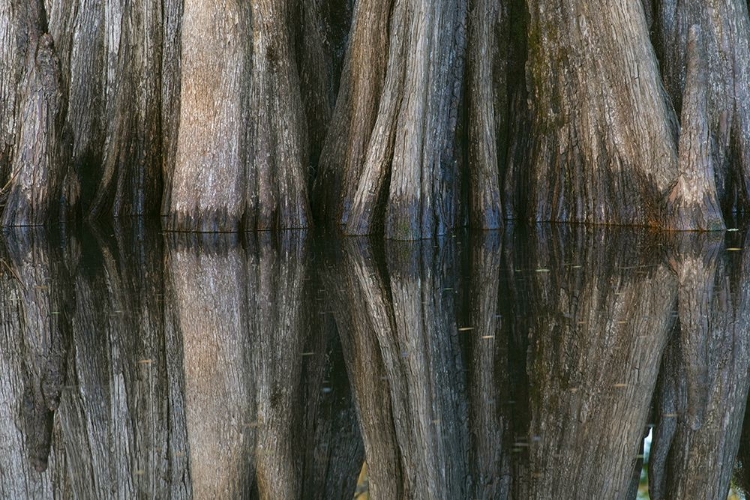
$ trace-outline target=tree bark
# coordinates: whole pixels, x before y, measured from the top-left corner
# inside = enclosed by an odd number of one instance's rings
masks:
[[[251,229],[267,230],[277,228],[306,228],[311,219],[307,188],[308,139],[294,47],[292,2],[277,0],[259,0],[252,3],[253,34],[252,87],[250,107],[254,119],[252,141],[252,156],[247,182],[247,227]]]
[[[387,237],[397,239],[415,239],[443,234],[458,224],[460,152],[456,133],[463,90],[463,66],[466,32],[466,4],[462,0],[434,2],[411,0],[392,2],[363,2],[356,5],[352,39],[345,64],[342,87],[334,114],[330,132],[323,149],[317,193],[325,217],[342,226],[346,234],[370,234],[383,225]]]
[[[649,469],[651,497],[655,499],[691,496],[717,499],[726,497],[735,468],[750,382],[747,375],[750,364],[750,352],[745,333],[748,327],[748,293],[742,285],[750,268],[747,252],[727,254],[721,237],[698,237],[684,235],[677,240],[672,261],[679,280],[679,324],[666,355],[660,378],[660,391],[652,451],[654,458]]]
[[[668,264],[655,250],[657,242],[641,234],[610,232],[589,233],[581,229],[543,230],[530,240],[530,248],[519,244],[514,250],[516,257],[508,263],[514,312],[510,330],[528,336],[529,426],[527,435],[516,434],[516,449],[528,455],[528,469],[519,468],[527,477],[514,475],[514,492],[520,498],[548,498],[550,491],[564,498],[629,498],[634,470],[641,467],[637,457],[641,447],[661,358],[673,320],[672,315],[677,293],[677,282]]]
[[[467,62],[468,141],[469,158],[470,223],[471,227],[486,229],[497,229],[503,225],[503,207],[501,199],[501,180],[505,171],[508,113],[510,37],[509,2],[495,2],[487,0],[471,0],[469,7],[469,34]]]
[[[747,84],[750,79],[750,20],[747,3],[741,0],[686,1],[663,0],[655,3],[654,44],[659,57],[663,80],[678,111],[685,106],[686,83],[689,79],[686,68],[690,58],[689,39],[691,26],[698,25],[702,33],[708,84],[706,91],[707,105],[707,125],[710,131],[709,157],[713,164],[717,196],[725,213],[747,207],[750,165],[750,89]]]
[[[18,59],[10,61],[12,74],[13,63],[20,64],[23,69],[23,75],[18,83],[16,99],[18,107],[15,111],[16,119],[7,121],[16,127],[13,156],[8,180],[0,192],[4,206],[0,223],[4,226],[42,225],[50,220],[57,211],[66,161],[64,157],[62,144],[65,97],[62,89],[60,65],[52,37],[48,32],[46,11],[42,0],[34,0],[21,7],[17,13]],[[14,112],[6,109],[7,116]]]
[[[714,179],[713,159],[710,154],[710,143],[709,118],[707,112],[707,93],[709,89],[706,74],[706,65],[700,28],[696,25],[691,28],[688,46],[688,69],[681,120],[682,128],[679,140],[679,175],[676,183],[672,188],[666,202],[666,220],[662,223],[670,229],[685,230],[697,229],[706,230],[724,230],[725,226],[719,205]]]
[[[245,135],[247,94],[250,89],[250,45],[252,36],[249,6],[228,0],[217,3],[194,0],[185,0],[181,29],[181,77],[179,135],[177,141],[176,162],[166,197],[170,201],[166,225],[169,229],[207,232],[214,231],[238,231],[245,208],[245,187],[247,152],[247,144]]]
[[[522,107],[514,111],[529,116],[525,128],[514,130],[512,141],[519,143],[520,153],[512,155],[505,189],[511,217],[540,221],[560,221],[614,224],[659,225],[661,221],[661,200],[677,176],[677,165],[674,117],[659,77],[657,62],[649,40],[643,8],[639,0],[630,0],[620,3],[590,3],[572,0],[553,5],[543,0],[528,0],[526,81],[529,92],[526,99],[514,101]]]

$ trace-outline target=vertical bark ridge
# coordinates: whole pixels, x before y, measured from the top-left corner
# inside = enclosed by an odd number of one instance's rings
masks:
[[[404,97],[399,114],[392,162],[388,201],[385,217],[385,233],[388,238],[409,240],[444,234],[457,223],[458,167],[456,136],[459,105],[461,101],[465,42],[466,4],[462,1],[429,2],[425,1],[412,2],[408,11],[407,24]]]
[[[706,72],[706,62],[702,47],[702,40],[699,26],[695,25],[691,27],[688,45],[689,57],[684,96],[682,103],[681,131],[679,141],[679,176],[666,201],[666,219],[663,224],[669,229],[684,230],[724,230],[725,226],[721,213],[716,191],[713,164],[710,149],[709,119],[707,105],[708,82]]]
[[[253,130],[253,148],[249,176],[257,176],[254,185],[250,182],[247,197],[249,207],[255,207],[256,213],[248,213],[248,228],[262,230],[278,228],[306,228],[311,220],[307,186],[308,148],[306,123],[300,87],[300,81],[294,49],[294,38],[290,28],[293,20],[292,3],[278,0],[259,0],[252,3],[253,37],[252,88],[250,107],[252,120],[256,120]]]
[[[487,0],[473,0],[470,5],[469,15],[468,76],[467,100],[469,108],[468,113],[470,219],[472,228],[495,229],[502,227],[501,176],[505,161],[505,151],[508,103],[507,91],[508,81],[508,66],[509,23],[507,3],[495,2]]]
[[[702,36],[708,85],[707,93],[707,124],[709,131],[709,155],[714,167],[715,185],[719,202],[724,213],[739,209],[745,209],[750,198],[750,88],[747,84],[750,79],[750,20],[747,3],[741,0],[684,1],[664,0],[657,5],[653,41],[659,58],[663,81],[678,112],[684,107],[688,94],[686,85],[689,80],[687,67],[690,56],[689,33],[691,26],[698,25]],[[683,127],[691,125],[683,123]]]
[[[250,20],[250,7],[233,0],[225,0],[216,3],[197,0],[185,0],[182,21],[179,135],[177,141],[176,162],[168,197],[170,203],[165,225],[169,230],[198,231],[238,231],[245,206],[245,184],[247,155],[245,137],[246,114],[243,110],[244,94],[249,91],[249,76],[248,57],[252,36]]]
[[[15,149],[8,181],[0,193],[5,199],[0,225],[7,226],[41,225],[49,222],[56,214],[66,163],[61,146],[63,133],[65,97],[62,87],[60,64],[52,37],[48,32],[47,15],[42,0],[29,1],[21,10],[17,19],[24,57],[22,79],[18,82],[17,95]]]
[[[522,207],[513,209],[534,220],[620,224],[659,225],[661,197],[676,177],[676,147],[673,132],[674,117],[661,84],[654,54],[650,44],[642,4],[636,0],[614,3],[587,3],[576,0],[567,0],[553,6],[544,2],[528,1],[529,22],[527,33],[528,57],[526,68],[529,90],[527,113],[530,118],[531,149],[526,157],[512,163],[515,179],[527,174],[528,186],[514,185],[511,190],[525,189],[520,195]]]
[[[162,216],[167,215],[171,204],[171,187],[176,164],[176,157],[180,123],[181,51],[181,40],[183,5],[183,0],[163,0],[162,4],[163,26],[162,69],[161,92],[162,114],[161,118],[163,139],[162,148],[162,161],[163,191],[160,212]]]
[[[397,48],[390,45],[389,34],[393,29],[389,15],[394,7],[395,1],[360,0],[355,4],[349,44],[345,56],[341,82],[328,133],[321,152],[319,170],[313,187],[313,199],[319,219],[333,221],[337,225],[346,223],[351,209],[353,194],[356,190],[373,132],[380,130],[376,123],[382,116],[380,109],[381,94],[386,85],[386,74],[391,52]],[[400,12],[401,6],[394,10]]]

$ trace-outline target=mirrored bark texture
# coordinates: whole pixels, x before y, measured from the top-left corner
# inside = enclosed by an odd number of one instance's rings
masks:
[[[677,279],[649,234],[615,230],[592,233],[580,228],[551,228],[533,234],[528,248],[518,247],[507,249],[511,292],[512,336],[528,336],[527,372],[529,388],[528,405],[529,419],[527,433],[516,436],[517,446],[527,447],[528,463],[516,470],[520,498],[547,498],[552,490],[561,498],[635,498],[640,468],[639,454],[663,351],[672,325],[677,296]],[[573,448],[579,452],[569,453],[563,451]]]
[[[241,243],[235,235],[178,235],[167,237],[165,249],[158,231],[135,224],[90,228],[71,237],[38,229],[7,232],[0,253],[2,300],[2,423],[0,494],[3,498],[104,497],[200,498],[223,495],[267,498],[352,497],[363,461],[363,450],[334,323],[310,305],[314,288],[306,234],[289,232],[282,238],[252,237]]]
[[[749,267],[747,253],[727,252],[722,238],[700,237],[680,237],[677,243],[678,253],[673,262],[679,281],[679,323],[673,334],[663,362],[656,402],[656,422],[652,452],[650,493],[652,498],[670,498],[676,495],[695,495],[704,498],[725,498],[735,469],[735,458],[739,449],[749,385],[747,376],[750,360],[747,337],[748,321],[748,292],[746,282]],[[735,243],[743,246],[748,242],[742,239]]]
[[[614,4],[567,0],[553,4],[545,0],[310,0],[220,0],[114,0],[5,0],[0,9],[0,220],[3,226],[42,225],[81,215],[96,218],[160,213],[166,230],[196,232],[230,232],[307,228],[316,220],[348,235],[383,234],[389,239],[406,240],[437,237],[466,224],[478,229],[498,229],[509,219],[657,226],[669,230],[721,231],[730,212],[746,211],[750,196],[750,16],[744,0],[627,0]]]
[[[363,238],[315,238],[299,231],[259,235],[167,233],[137,224],[90,227],[74,234],[20,229],[3,234],[0,258],[0,495],[4,497],[335,498],[353,497],[364,463],[369,476],[367,488],[372,498],[634,498],[642,463],[643,436],[654,421],[649,478],[652,498],[693,495],[724,498],[737,463],[748,392],[746,234],[660,234],[640,230],[542,226],[533,231],[520,228],[434,240],[380,244]]]
[[[466,383],[459,348],[459,334],[456,327],[456,270],[455,248],[449,240],[438,246],[418,243],[397,243],[386,249],[387,263],[382,252],[376,253],[365,240],[344,241],[343,255],[332,265],[333,274],[327,286],[335,292],[334,310],[354,395],[367,458],[370,493],[374,498],[418,498],[465,497],[469,493],[467,484],[469,443],[467,419]]]

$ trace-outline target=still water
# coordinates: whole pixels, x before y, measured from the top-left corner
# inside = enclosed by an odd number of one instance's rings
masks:
[[[72,231],[13,230],[3,234],[0,245],[0,498],[271,498],[337,498],[556,499],[721,498],[750,482],[750,417],[745,426],[745,408],[750,382],[750,254],[744,230],[718,234],[669,234],[630,229],[595,229],[573,226],[508,227],[504,232],[460,233],[438,240],[407,243],[335,238],[304,233],[217,235],[164,234],[140,221],[112,227],[87,227]]]

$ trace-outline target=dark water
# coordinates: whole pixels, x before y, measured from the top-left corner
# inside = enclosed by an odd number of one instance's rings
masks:
[[[7,231],[0,245],[0,498],[353,498],[365,460],[368,478],[358,485],[374,498],[628,499],[637,497],[642,469],[647,469],[651,498],[726,498],[730,486],[749,483],[750,423],[743,425],[750,377],[750,261],[745,232],[675,235],[638,230],[548,226],[491,233],[458,234],[436,241],[387,243],[295,233],[248,235],[166,235],[141,223],[69,231]],[[643,441],[652,432],[648,466],[643,465]]]

